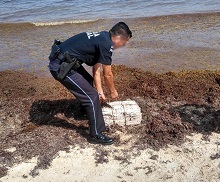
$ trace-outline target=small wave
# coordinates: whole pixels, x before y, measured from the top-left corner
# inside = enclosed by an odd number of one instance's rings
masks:
[[[34,24],[36,26],[53,26],[57,25],[70,24],[77,24],[86,23],[95,22],[99,20],[100,19],[95,19],[97,20],[81,20],[69,21],[65,21],[51,22],[35,22],[31,24]]]

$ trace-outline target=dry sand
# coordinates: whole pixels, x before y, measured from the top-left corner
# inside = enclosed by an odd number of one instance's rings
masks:
[[[130,163],[123,163],[119,160],[115,160],[111,154],[106,156],[109,162],[97,165],[94,156],[96,152],[91,145],[84,149],[77,147],[71,148],[67,154],[65,151],[59,152],[49,168],[45,170],[39,170],[39,175],[33,178],[29,173],[37,163],[37,157],[32,158],[32,159],[12,167],[9,171],[7,176],[1,178],[1,182],[37,182],[41,181],[48,182],[94,182],[98,181],[113,182],[124,181],[129,182],[136,181],[140,182],[149,181],[165,181],[174,182],[178,181],[183,182],[188,181],[193,182],[206,181],[215,182],[219,181],[220,177],[220,134],[213,133],[210,137],[209,141],[203,140],[201,134],[195,134],[187,137],[187,142],[186,142],[180,146],[176,146],[170,145],[166,148],[157,151],[150,149],[146,149],[140,152],[139,156],[131,158]],[[107,150],[113,150],[119,148],[113,145],[104,147]]]

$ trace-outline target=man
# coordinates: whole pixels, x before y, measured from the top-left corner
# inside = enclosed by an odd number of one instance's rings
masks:
[[[101,144],[105,145],[109,144],[113,144],[113,139],[103,134],[106,129],[101,108],[101,103],[99,102],[106,99],[106,98],[101,85],[100,67],[102,66],[105,82],[110,91],[112,99],[118,99],[118,93],[114,85],[113,76],[111,69],[112,59],[111,60],[113,48],[114,49],[120,48],[126,45],[126,44],[132,36],[132,33],[127,25],[123,22],[119,22],[114,26],[112,28],[109,32],[105,31],[99,32],[84,32],[74,36],[61,43],[59,46],[59,50],[61,54],[68,52],[71,58],[76,59],[81,65],[75,69],[71,69],[66,76],[62,80],[57,78],[60,70],[61,70],[61,64],[66,60],[61,57],[50,58],[49,68],[53,77],[66,87],[79,101],[85,109],[89,121],[90,133],[88,139],[89,143]],[[87,72],[81,64],[84,63],[89,66],[93,66],[93,77]],[[94,80],[97,91],[93,87],[93,80]]]

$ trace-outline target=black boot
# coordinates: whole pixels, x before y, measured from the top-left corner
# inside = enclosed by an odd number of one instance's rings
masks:
[[[101,133],[93,137],[91,136],[88,137],[88,141],[89,143],[98,144],[106,145],[110,145],[114,143],[114,140],[113,139],[109,137],[104,135],[104,134]]]

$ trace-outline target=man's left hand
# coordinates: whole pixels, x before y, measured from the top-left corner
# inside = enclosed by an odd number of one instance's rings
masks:
[[[117,90],[115,90],[111,92],[111,98],[116,100],[120,98],[119,97]]]

